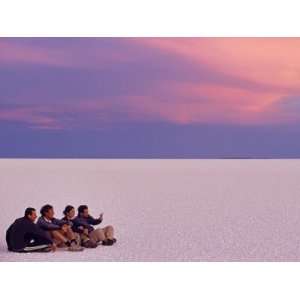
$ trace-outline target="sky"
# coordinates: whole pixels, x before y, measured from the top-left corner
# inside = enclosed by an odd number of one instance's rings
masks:
[[[0,38],[0,157],[19,158],[225,158],[300,158],[300,38]]]

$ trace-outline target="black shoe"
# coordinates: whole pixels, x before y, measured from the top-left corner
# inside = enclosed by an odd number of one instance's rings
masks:
[[[84,247],[89,248],[96,248],[98,245],[92,241],[90,240],[88,240],[82,244]]]
[[[113,243],[116,243],[118,241],[116,240],[118,239],[114,238],[112,239]]]
[[[110,239],[106,239],[108,240],[104,240],[102,243],[102,245],[106,246],[110,246],[114,244],[114,241]]]

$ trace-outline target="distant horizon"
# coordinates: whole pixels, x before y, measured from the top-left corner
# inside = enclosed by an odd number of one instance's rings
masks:
[[[129,157],[125,158],[119,157],[120,158],[112,157],[87,157],[89,158],[83,157],[44,157],[40,156],[42,157],[0,157],[0,160],[56,160],[102,160],[100,159],[109,160],[296,160],[300,159],[300,157],[287,157],[282,158],[264,157],[204,157],[200,158],[196,157],[163,157],[165,158],[157,157]]]
[[[0,158],[87,158],[120,159],[125,158],[156,159],[300,159],[300,83],[300,38],[7,38],[1,37],[0,42]]]

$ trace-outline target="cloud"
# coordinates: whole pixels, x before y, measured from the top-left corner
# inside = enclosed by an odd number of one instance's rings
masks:
[[[1,38],[0,43],[0,63],[2,67],[0,73],[0,101],[7,99],[16,104],[14,111],[8,110],[0,112],[0,119],[8,121],[17,121],[24,122],[28,125],[43,128],[100,128],[107,125],[130,121],[147,122],[154,121],[181,124],[206,123],[254,124],[286,122],[296,119],[292,110],[288,113],[287,108],[292,96],[300,93],[300,55],[296,50],[300,45],[300,39],[275,38],[142,38],[110,39],[106,38],[68,39],[13,39]],[[285,104],[279,105],[283,100]]]
[[[275,110],[276,102],[284,98],[288,104],[289,95],[300,94],[300,54],[298,50],[300,43],[300,38],[154,38],[137,40],[135,41],[141,43],[170,54],[194,64],[200,67],[205,66],[226,79],[213,82],[193,82],[183,83],[186,95],[193,94],[206,97],[211,99],[211,108],[209,114],[213,119],[220,118],[220,120],[230,121],[247,122],[251,120],[255,122],[289,122],[289,118],[282,118],[279,105]],[[187,114],[186,119],[197,119],[197,108],[193,107]],[[225,108],[223,118],[217,113]],[[226,118],[227,108],[231,116]],[[218,105],[214,105],[219,98]],[[236,114],[241,114],[237,118]]]
[[[23,105],[17,104],[11,105],[0,105],[0,121],[11,123],[18,123],[22,124],[28,128],[36,129],[72,130],[76,129],[97,130],[105,128],[112,124],[126,122],[134,120],[145,121],[145,120],[142,116],[142,112],[132,108],[123,98],[113,100],[109,99],[101,99],[101,101],[91,100],[87,100],[76,103],[73,103],[61,105],[54,104],[34,105]]]
[[[290,88],[299,90],[300,76],[300,54],[298,50],[300,45],[300,38],[155,38],[153,39],[141,39],[140,42],[162,50],[168,53],[172,53],[198,64],[206,64],[215,70],[223,73],[229,75],[259,83],[266,84],[275,89],[280,90]]]
[[[265,113],[274,118],[275,115],[277,119],[277,120],[281,122],[282,123],[291,123],[291,124],[300,122],[300,95],[288,95],[290,96],[286,96],[282,97],[277,101],[272,104],[274,105],[269,106]]]
[[[54,49],[44,49],[40,47],[34,47],[17,43],[13,43],[8,40],[10,39],[2,38],[0,40],[0,63],[5,65],[14,64],[18,64],[22,63],[31,64],[59,66],[68,66],[69,64],[67,63],[66,56],[63,51]]]
[[[74,69],[79,68],[97,69],[115,62],[124,62],[132,60],[132,56],[123,52],[121,47],[122,42],[114,39],[109,39],[105,41],[101,39],[93,38],[13,38],[0,38],[0,64],[5,65],[17,65],[21,64],[30,65],[61,67],[66,67]]]
[[[0,109],[0,121],[4,121],[22,123],[28,125],[28,127],[32,128],[55,129],[62,129],[60,122],[56,119],[52,117],[48,116],[44,109],[39,108],[17,107],[16,108]]]

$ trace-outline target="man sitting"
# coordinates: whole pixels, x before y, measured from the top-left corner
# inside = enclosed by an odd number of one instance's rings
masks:
[[[78,213],[77,217],[73,221],[73,225],[77,231],[89,237],[92,242],[98,243],[102,242],[102,245],[111,246],[117,241],[114,237],[114,229],[111,225],[101,228],[94,229],[93,225],[97,225],[101,223],[103,219],[103,214],[100,214],[99,218],[94,218],[91,216],[89,214],[88,206],[84,205],[78,206]]]
[[[63,212],[64,216],[62,219],[64,221],[71,227],[73,231],[80,235],[81,242],[84,247],[89,248],[96,248],[98,245],[89,238],[88,234],[86,235],[83,230],[79,229],[76,227],[75,227],[73,222],[75,215],[75,210],[73,206],[69,205],[67,205],[64,210]]]
[[[50,238],[34,223],[37,217],[35,208],[28,207],[25,211],[24,217],[16,219],[14,223],[9,227],[6,233],[6,240],[9,251],[20,252],[48,252],[52,250],[55,251],[55,246]]]
[[[45,231],[49,238],[51,238],[58,247],[62,247],[67,246],[69,251],[82,251],[84,248],[80,246],[80,238],[78,234],[74,233],[69,225],[65,222],[61,220],[54,218],[54,208],[48,204],[43,206],[40,211],[41,216],[38,220],[37,224],[41,229]]]

